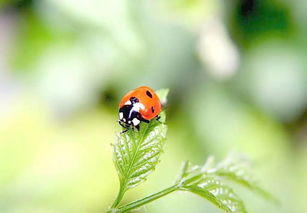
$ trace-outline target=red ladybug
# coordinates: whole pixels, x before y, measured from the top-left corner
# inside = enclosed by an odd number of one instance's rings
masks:
[[[140,126],[139,125],[141,121],[148,123],[152,119],[158,116],[161,111],[161,104],[159,98],[153,89],[149,87],[145,86],[141,86],[127,93],[121,100],[119,106],[119,121],[118,121],[120,125],[127,129],[132,126],[139,130]]]

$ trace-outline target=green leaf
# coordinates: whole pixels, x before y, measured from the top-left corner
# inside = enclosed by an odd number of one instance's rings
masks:
[[[242,164],[246,163],[246,159],[235,162],[233,158],[228,158],[224,161],[218,164],[214,164],[214,159],[210,156],[207,161],[203,166],[193,165],[187,161],[183,163],[181,171],[175,184],[163,190],[127,204],[110,210],[109,212],[116,212],[120,213],[127,212],[140,207],[176,191],[188,191],[200,196],[214,204],[226,212],[231,213],[247,213],[243,201],[239,198],[231,187],[222,182],[226,179],[229,180],[234,180],[251,189],[255,189],[254,182],[251,182],[252,175],[245,175],[249,173],[242,172],[241,168]],[[246,165],[246,171],[248,168]]]
[[[258,182],[255,179],[250,170],[246,164],[246,160],[242,159],[237,159],[234,157],[228,157],[222,162],[217,165],[216,168],[210,171],[216,175],[234,182],[239,184],[247,188],[256,192],[264,198],[275,202],[278,203],[278,201],[275,197],[265,190],[259,186]]]
[[[188,191],[198,195],[208,200],[223,210],[230,213],[243,213],[247,212],[243,203],[241,199],[236,195],[232,189],[221,182],[220,178],[213,173],[210,173],[208,169],[208,164],[210,164],[210,160],[208,160],[204,167],[194,166],[187,162],[184,165],[178,180],[177,179],[177,184],[179,184],[181,190]]]
[[[114,146],[114,161],[117,168],[121,186],[121,188],[129,189],[135,187],[141,183],[146,180],[147,176],[154,170],[156,166],[159,161],[160,154],[162,153],[164,143],[166,136],[167,129],[166,125],[154,119],[148,124],[142,123],[140,127],[140,131],[138,131],[131,129],[125,133],[117,135],[117,142]]]
[[[196,183],[192,185],[185,186],[185,189],[198,195],[210,201],[217,206],[227,212],[232,213],[243,213],[247,212],[242,201],[234,192],[231,188],[225,185],[220,181],[214,177],[206,176],[200,180]]]
[[[276,199],[269,193],[260,187],[254,179],[249,169],[249,166],[246,159],[231,156],[215,166],[213,158],[208,158],[207,162],[202,166],[195,166],[188,162],[184,163],[181,171],[176,183],[180,186],[181,190],[189,191],[203,197],[227,212],[234,213],[244,213],[246,210],[242,201],[234,192],[231,188],[223,183],[224,180],[229,180],[240,184],[249,189],[257,192],[264,197],[276,201]]]

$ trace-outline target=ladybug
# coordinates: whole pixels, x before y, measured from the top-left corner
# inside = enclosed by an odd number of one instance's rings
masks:
[[[149,87],[145,86],[141,86],[131,91],[124,95],[120,102],[119,107],[119,119],[118,121],[121,126],[125,128],[124,132],[128,130],[129,127],[133,127],[139,130],[141,122],[149,123],[150,120],[154,118],[159,118],[159,114],[161,111],[161,104],[159,98],[153,89]]]

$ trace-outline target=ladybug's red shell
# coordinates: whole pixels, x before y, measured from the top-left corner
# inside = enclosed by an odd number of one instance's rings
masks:
[[[141,86],[127,93],[121,100],[119,106],[121,109],[125,104],[126,102],[130,100],[130,98],[134,97],[138,99],[140,103],[144,105],[144,109],[140,109],[139,113],[140,113],[143,118],[147,120],[150,120],[157,116],[161,111],[161,104],[159,98],[155,92],[154,90],[149,87],[145,86]]]

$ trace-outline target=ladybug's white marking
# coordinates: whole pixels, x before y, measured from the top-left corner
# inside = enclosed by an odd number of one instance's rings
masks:
[[[123,112],[120,112],[119,114],[119,118],[120,120],[123,119]]]
[[[132,104],[130,100],[126,101],[124,105],[131,105]]]
[[[139,112],[140,109],[144,110],[145,108],[145,106],[141,103],[135,103],[132,108],[131,111],[135,111]]]
[[[132,123],[130,122],[132,121],[128,120],[128,124]]]
[[[135,117],[132,121],[133,125],[136,126],[140,123],[140,122],[141,121],[136,118]]]
[[[131,116],[131,115],[133,111],[138,112],[140,111],[140,109],[144,110],[145,108],[145,106],[141,103],[137,103],[133,104],[133,106],[130,111],[129,116],[130,118]]]

